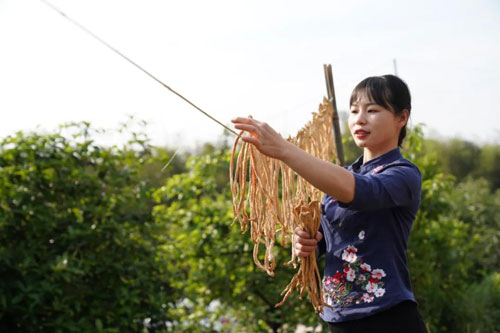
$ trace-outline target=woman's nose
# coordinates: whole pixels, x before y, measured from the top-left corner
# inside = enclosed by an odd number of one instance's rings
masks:
[[[361,112],[358,112],[355,116],[355,123],[358,124],[364,124],[366,121],[365,113],[360,111]]]

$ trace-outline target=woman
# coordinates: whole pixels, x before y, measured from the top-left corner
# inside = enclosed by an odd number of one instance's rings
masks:
[[[419,313],[411,287],[406,258],[406,249],[410,231],[420,203],[421,187],[421,176],[417,167],[402,157],[399,149],[406,134],[406,126],[411,110],[411,98],[409,90],[405,82],[393,75],[369,77],[358,84],[352,92],[350,103],[349,127],[356,144],[363,148],[363,154],[350,166],[344,168],[314,157],[284,139],[267,124],[250,118],[237,118],[232,120],[236,128],[250,133],[242,139],[252,144],[263,154],[281,160],[325,194],[322,204],[321,228],[313,239],[304,231],[296,230],[295,252],[300,257],[310,256],[318,247],[319,255],[325,254],[325,268],[323,282],[324,299],[332,308],[325,307],[321,316],[329,325],[331,332],[427,332],[423,320]]]

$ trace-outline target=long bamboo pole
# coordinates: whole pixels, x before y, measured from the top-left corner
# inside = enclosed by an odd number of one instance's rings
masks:
[[[344,165],[344,155],[342,141],[342,136],[340,130],[339,117],[337,109],[334,87],[332,69],[331,65],[329,63],[328,65],[324,64],[324,70],[327,89],[328,99],[331,104],[333,111],[333,117],[332,117],[336,154],[338,161],[337,161],[340,165]]]

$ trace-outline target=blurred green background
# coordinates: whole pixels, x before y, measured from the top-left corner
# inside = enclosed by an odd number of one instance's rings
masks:
[[[280,294],[295,273],[293,269],[282,265],[290,257],[290,248],[277,245],[275,251],[280,262],[274,279],[257,269],[252,260],[252,245],[248,234],[241,234],[239,225],[233,224],[232,204],[228,175],[232,137],[225,133],[216,144],[207,143],[189,151],[177,152],[177,147],[157,147],[150,145],[146,126],[132,129],[126,125],[119,130],[130,138],[123,146],[105,146],[97,143],[94,136],[110,134],[83,122],[64,126],[52,133],[18,133],[1,139],[0,148],[0,332],[295,332],[299,324],[320,331],[327,330],[307,300],[300,301],[295,293],[283,307],[273,307],[281,298]],[[423,138],[421,125],[411,129],[403,153],[420,168],[423,178],[422,204],[411,234],[408,252],[412,283],[423,316],[430,332],[498,332],[500,325],[500,209],[500,144],[478,144],[460,139],[439,140]],[[343,144],[348,162],[354,160],[361,152],[346,135]],[[165,170],[160,171],[176,152],[176,156]]]

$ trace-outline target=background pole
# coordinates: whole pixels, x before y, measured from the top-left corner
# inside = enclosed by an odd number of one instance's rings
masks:
[[[333,79],[332,69],[330,64],[326,65],[325,63],[324,68],[326,84],[327,88],[328,98],[331,104],[333,111],[333,115],[332,120],[333,124],[334,138],[336,150],[336,154],[340,165],[344,165],[344,155],[342,142],[342,138],[340,130],[339,118],[337,110],[336,100],[335,95]]]

